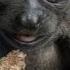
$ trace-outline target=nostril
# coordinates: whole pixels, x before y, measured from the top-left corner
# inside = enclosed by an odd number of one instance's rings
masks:
[[[20,15],[17,15],[15,18],[16,25],[17,24],[21,24],[21,19]]]

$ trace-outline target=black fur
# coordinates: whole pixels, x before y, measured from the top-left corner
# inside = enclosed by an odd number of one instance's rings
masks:
[[[70,5],[70,1],[68,0],[36,0],[0,0],[0,57],[6,56],[11,50],[16,49],[16,50],[18,49],[26,53],[28,57],[27,56],[26,63],[26,70],[70,70],[70,23],[69,25],[70,21],[69,22],[70,15],[69,13],[70,9],[68,8]],[[24,43],[22,44],[16,41],[15,39],[17,35],[15,34],[20,33],[26,33],[30,32],[32,35],[32,36],[36,37],[36,40],[34,42],[28,43]]]

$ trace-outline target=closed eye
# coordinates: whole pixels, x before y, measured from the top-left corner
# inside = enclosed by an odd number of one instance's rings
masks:
[[[63,1],[65,0],[46,0],[49,2],[54,3],[58,3]]]

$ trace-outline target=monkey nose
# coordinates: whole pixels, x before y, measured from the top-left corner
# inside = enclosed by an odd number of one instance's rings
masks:
[[[29,28],[37,28],[39,23],[38,20],[39,22],[39,17],[36,15],[28,14],[30,15],[27,15],[21,16],[21,23],[24,27]]]
[[[39,16],[38,15],[34,15],[30,14],[28,15],[24,14],[16,17],[16,21],[17,25],[18,25],[26,29],[37,29],[39,26]]]
[[[29,24],[31,21],[31,23],[36,24],[38,23],[38,16],[36,15],[28,14],[30,15],[22,16],[22,22],[25,22],[23,21],[28,22],[29,20]]]

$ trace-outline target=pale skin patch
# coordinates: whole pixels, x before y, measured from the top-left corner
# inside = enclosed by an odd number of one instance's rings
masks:
[[[0,70],[25,70],[26,64],[25,65],[25,60],[26,54],[23,54],[25,53],[18,51],[20,50],[15,50],[13,51],[8,54],[7,55],[7,56],[2,58],[0,64]]]

